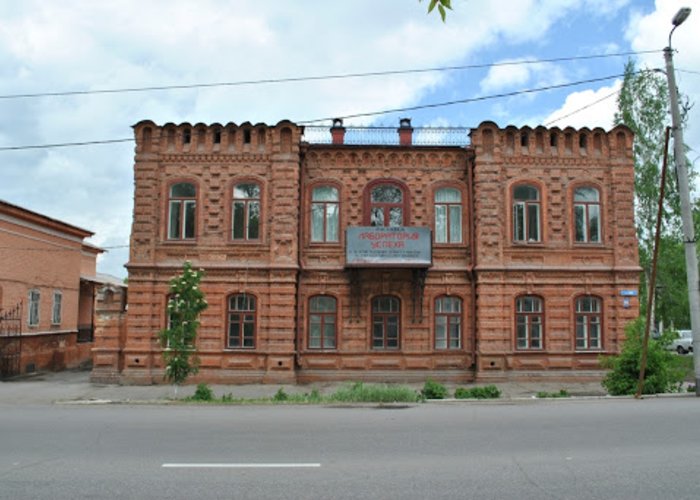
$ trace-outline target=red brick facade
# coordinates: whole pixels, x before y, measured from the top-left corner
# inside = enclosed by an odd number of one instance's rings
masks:
[[[202,316],[197,345],[202,364],[196,380],[215,382],[283,382],[348,379],[385,380],[422,380],[428,377],[458,381],[535,375],[580,378],[599,373],[598,355],[618,352],[625,324],[638,314],[637,296],[623,297],[621,292],[636,293],[639,273],[633,214],[632,133],[622,126],[612,130],[502,129],[487,121],[472,131],[469,146],[422,146],[413,141],[411,124],[402,124],[396,146],[345,144],[343,124],[335,124],[330,145],[303,141],[304,129],[286,120],[275,125],[156,125],[146,120],[136,125],[135,200],[129,269],[129,299],[126,336],[94,365],[128,383],[162,382],[163,370],[157,332],[165,326],[168,280],[180,271],[185,258],[207,271],[202,286],[210,306]],[[430,228],[431,265],[369,263],[350,266],[346,229],[383,224],[398,226],[390,231]]]
[[[77,366],[91,361],[95,269],[97,255],[103,250],[83,242],[91,232],[5,202],[0,201],[0,319],[0,361],[3,376],[10,376],[37,370],[58,370]],[[18,321],[10,319],[11,311],[19,306]]]

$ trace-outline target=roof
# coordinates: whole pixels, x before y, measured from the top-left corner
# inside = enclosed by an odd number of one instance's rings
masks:
[[[60,231],[67,234],[81,238],[86,238],[94,235],[94,233],[88,230],[79,227],[18,206],[4,200],[0,200],[0,213],[8,215],[21,220],[51,229]]]

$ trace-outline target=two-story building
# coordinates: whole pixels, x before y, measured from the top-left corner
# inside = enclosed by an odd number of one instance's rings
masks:
[[[0,200],[0,378],[44,370],[59,370],[91,363],[95,313],[94,306],[96,289],[104,279],[96,273],[96,258],[103,250],[85,241],[93,232]]]
[[[197,379],[213,382],[283,382],[327,380],[493,380],[514,377],[586,378],[600,376],[598,356],[619,352],[625,324],[638,315],[638,261],[633,209],[632,132],[621,126],[611,131],[505,127],[486,121],[473,130],[415,129],[404,119],[396,130],[346,130],[338,119],[330,129],[305,128],[285,120],[272,127],[264,124],[158,125],[146,120],[136,124],[135,199],[131,244],[126,334],[118,345],[96,346],[93,378],[140,383],[160,382],[163,378],[162,351],[157,334],[167,323],[168,280],[179,272],[185,259],[207,272],[202,284],[208,302],[196,343],[201,363]]]

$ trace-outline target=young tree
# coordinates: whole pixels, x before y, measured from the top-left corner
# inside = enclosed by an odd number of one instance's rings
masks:
[[[190,261],[185,261],[182,274],[170,280],[170,294],[167,306],[168,320],[167,328],[159,332],[165,366],[165,379],[180,386],[189,376],[198,372],[199,360],[196,353],[195,342],[197,330],[199,326],[199,314],[207,308],[207,303],[199,285],[203,276],[203,271],[193,270]]]
[[[624,124],[634,132],[635,191],[635,208],[637,232],[639,244],[640,264],[644,272],[640,301],[643,311],[646,309],[652,255],[660,186],[659,182],[664,152],[665,130],[669,123],[668,106],[668,89],[665,77],[651,70],[637,70],[634,63],[630,60],[625,67],[625,74],[618,101],[618,108],[614,120],[616,124]],[[663,237],[667,244],[680,238],[679,204],[674,175],[667,175],[666,196],[664,207]],[[660,260],[664,259],[666,254],[660,253]],[[661,267],[668,263],[660,263]]]

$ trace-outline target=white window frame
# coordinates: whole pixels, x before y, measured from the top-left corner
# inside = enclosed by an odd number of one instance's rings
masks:
[[[40,303],[41,295],[39,289],[33,289],[28,292],[28,326],[35,327],[39,325],[40,319]]]
[[[55,290],[53,293],[52,316],[52,325],[60,325],[62,321],[62,292],[59,290]]]

